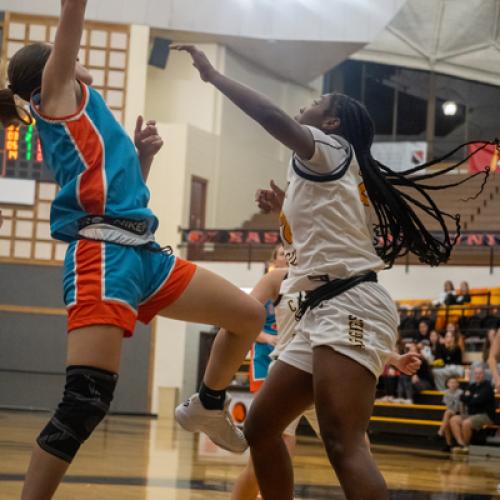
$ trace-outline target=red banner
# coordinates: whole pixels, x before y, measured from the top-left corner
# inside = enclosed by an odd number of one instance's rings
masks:
[[[277,245],[280,241],[280,234],[278,230],[236,230],[214,229],[182,229],[182,243],[190,245],[203,245],[208,243],[239,246],[256,245]],[[493,233],[481,232],[477,233],[465,232],[458,239],[456,247],[500,247],[500,233]],[[439,233],[433,233],[435,236],[440,237]]]
[[[492,173],[496,172],[497,170],[500,171],[500,156],[498,151],[495,145],[489,145],[469,159],[469,168],[471,172],[475,172],[484,171],[485,168],[489,166]],[[477,150],[481,145],[477,144],[469,145],[469,154]]]

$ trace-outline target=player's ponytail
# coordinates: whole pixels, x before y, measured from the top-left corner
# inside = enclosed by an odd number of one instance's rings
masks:
[[[397,258],[410,252],[417,256],[421,262],[435,266],[447,261],[460,233],[460,216],[442,211],[431,197],[429,192],[455,187],[479,175],[484,175],[484,180],[479,191],[473,198],[477,197],[483,190],[489,174],[489,168],[458,182],[450,182],[449,177],[441,184],[425,184],[427,180],[439,177],[451,171],[464,163],[471,157],[489,145],[499,147],[500,141],[474,141],[460,146],[444,156],[403,172],[396,172],[372,157],[371,148],[374,136],[374,126],[368,111],[362,103],[348,96],[341,94],[333,94],[328,114],[339,118],[341,124],[338,133],[347,139],[352,145],[358,161],[367,193],[378,220],[376,231],[380,241],[377,251],[388,266],[392,266]],[[472,144],[480,145],[463,160],[429,173],[421,173],[425,168],[438,165],[465,146]],[[416,213],[424,214],[438,222],[441,234],[432,234]],[[451,223],[453,228],[447,227]]]
[[[6,127],[13,123],[20,121],[22,121],[18,109],[14,96],[14,94],[11,89],[7,88],[7,89],[0,90],[0,121],[4,127]]]
[[[45,43],[35,43],[24,47],[14,54],[9,63],[7,73],[9,84],[7,89],[0,90],[0,121],[5,126],[15,122],[31,123],[32,119],[20,102],[16,102],[16,96],[25,101],[29,101],[33,92],[41,87],[43,71],[51,52],[51,46]]]

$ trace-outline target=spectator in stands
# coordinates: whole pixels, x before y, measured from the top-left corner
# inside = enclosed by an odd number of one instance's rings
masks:
[[[500,329],[497,330],[493,340],[489,354],[488,360],[488,364],[492,374],[492,381],[496,391],[500,393]]]
[[[428,321],[424,319],[419,320],[418,328],[418,332],[416,342],[421,346],[426,345],[430,345],[430,341],[429,337],[430,331],[430,325]]]
[[[436,358],[437,350],[438,346],[442,343],[442,338],[434,328],[429,334],[429,346],[423,346],[421,352],[423,357],[425,357],[428,362],[432,364]]]
[[[496,329],[500,328],[500,307],[490,307],[485,317],[481,318],[480,314],[482,310],[478,309],[478,314],[473,317],[478,318],[481,320],[481,326],[486,329]]]
[[[447,384],[447,389],[444,393],[443,398],[443,402],[447,408],[443,416],[443,420],[437,434],[445,438],[447,447],[444,451],[449,451],[451,448],[453,438],[450,425],[450,421],[453,416],[462,414],[464,409],[464,405],[460,399],[463,393],[463,392],[460,388],[458,379],[455,377],[449,377]]]
[[[453,283],[449,280],[444,282],[444,287],[443,291],[435,301],[433,301],[433,305],[437,306],[442,305],[451,305],[455,303],[455,289]]]
[[[433,372],[435,384],[438,390],[446,390],[446,380],[452,376],[463,377],[464,373],[464,369],[462,365],[462,351],[457,343],[455,334],[451,331],[447,331],[444,338],[444,343],[438,345],[434,362],[434,368]]]
[[[483,426],[492,424],[495,417],[495,397],[493,389],[490,383],[485,380],[484,370],[478,367],[474,369],[474,378],[476,382],[469,385],[460,398],[466,407],[467,415],[456,415],[451,418],[450,425],[452,433],[459,446],[453,449],[454,452],[461,453],[468,453],[468,446],[471,440],[473,432],[481,429]]]
[[[455,301],[456,304],[467,304],[471,302],[471,297],[468,282],[464,281],[462,281],[460,285],[459,294],[456,296]]]
[[[396,399],[398,386],[399,374],[397,370],[393,367],[389,365],[386,365],[383,373],[380,377],[380,386],[382,390],[384,395],[381,399],[383,401],[393,401]]]
[[[451,322],[450,322],[446,325],[445,334],[449,332],[450,332],[454,335],[456,343],[461,349],[463,351],[464,351],[465,343],[464,337],[461,333],[458,327],[458,324]]]
[[[419,370],[412,376],[401,373],[399,377],[398,386],[398,397],[403,403],[412,404],[414,401],[414,394],[424,390],[432,389],[434,386],[433,378],[431,369],[425,358],[421,357],[421,364]],[[406,349],[410,353],[420,355],[420,350],[419,345],[414,342],[407,344]]]

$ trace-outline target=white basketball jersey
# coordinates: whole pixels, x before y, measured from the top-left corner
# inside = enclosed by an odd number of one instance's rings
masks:
[[[275,313],[278,332],[278,342],[270,356],[273,359],[277,359],[281,353],[292,340],[295,335],[295,329],[297,324],[296,315],[298,304],[299,293],[282,295],[280,302],[275,307]]]
[[[386,266],[376,253],[374,245],[374,228],[370,204],[362,179],[359,166],[352,147],[346,140],[338,136],[330,136],[313,127],[309,127],[315,141],[315,152],[310,161],[304,161],[294,154],[289,168],[287,189],[282,213],[280,217],[281,233],[289,266],[288,278],[283,282],[281,290],[283,294],[314,289],[332,279],[343,279],[373,271],[380,271]]]

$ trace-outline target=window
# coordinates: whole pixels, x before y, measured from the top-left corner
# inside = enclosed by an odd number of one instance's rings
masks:
[[[441,156],[465,142],[472,140],[491,140],[499,136],[500,96],[500,88],[490,85],[448,76],[381,64],[350,60],[339,65],[326,74],[324,84],[325,92],[340,91],[361,101],[366,105],[375,123],[376,135],[375,140],[381,142],[392,141],[429,142],[428,146],[434,157]],[[452,160],[464,159],[465,149],[457,152]],[[433,120],[428,120],[428,109],[433,109]],[[433,124],[432,130],[427,130],[428,126]]]

